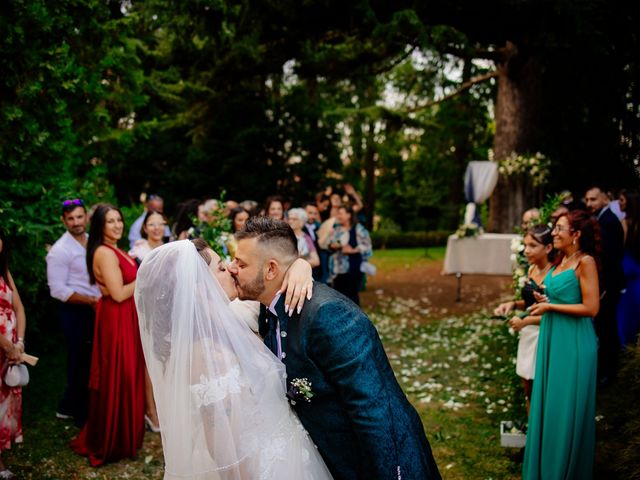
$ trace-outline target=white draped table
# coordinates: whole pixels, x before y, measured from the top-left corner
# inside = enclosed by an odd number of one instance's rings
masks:
[[[518,238],[518,234],[505,234],[487,233],[472,237],[459,238],[452,234],[448,238],[443,270],[442,274],[477,274],[500,275],[511,275],[513,263],[511,259],[511,241]]]
[[[472,237],[459,238],[453,234],[448,237],[446,252],[442,274],[455,274],[458,279],[457,301],[461,300],[461,278],[463,274],[508,275],[512,274],[513,261],[511,259],[511,241],[518,238],[518,234],[503,234],[487,233]]]

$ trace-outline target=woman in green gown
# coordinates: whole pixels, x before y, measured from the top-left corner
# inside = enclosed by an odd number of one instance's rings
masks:
[[[532,395],[523,470],[523,480],[590,480],[592,475],[595,440],[595,411],[597,356],[597,342],[592,320],[599,308],[598,266],[599,226],[585,211],[571,211],[559,217],[553,230],[554,246],[561,254],[561,262],[548,273],[544,281],[546,295],[536,295],[538,302],[531,309],[531,315],[542,315],[534,385]]]

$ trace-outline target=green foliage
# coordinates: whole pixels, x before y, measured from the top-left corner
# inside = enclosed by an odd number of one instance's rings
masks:
[[[108,171],[100,156],[105,153],[101,139],[115,126],[121,112],[130,112],[135,106],[137,76],[131,54],[132,44],[126,40],[127,19],[114,18],[106,3],[93,0],[50,2],[36,1],[14,1],[3,5],[0,20],[0,63],[3,73],[0,83],[0,169],[5,175],[0,176],[0,223],[8,234],[8,247],[13,250],[10,267],[27,308],[29,329],[37,328],[38,320],[46,314],[48,296],[44,259],[46,248],[64,231],[60,221],[61,201],[67,198],[83,198],[87,204],[113,199],[113,191],[107,179]]]

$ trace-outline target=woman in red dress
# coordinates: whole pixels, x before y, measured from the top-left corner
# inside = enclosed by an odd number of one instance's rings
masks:
[[[71,443],[71,448],[77,453],[88,457],[92,467],[127,457],[134,458],[143,441],[145,398],[144,359],[139,335],[137,314],[133,296],[137,269],[135,261],[117,247],[117,241],[122,237],[124,226],[121,212],[113,205],[99,204],[92,217],[87,250],[87,264],[91,282],[97,282],[104,294],[96,306],[96,319],[90,378],[90,398],[88,419],[80,434]]]

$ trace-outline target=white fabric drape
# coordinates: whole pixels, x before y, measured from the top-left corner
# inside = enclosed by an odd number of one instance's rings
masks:
[[[152,382],[160,423],[165,464],[165,479],[328,479],[330,475],[306,432],[290,409],[285,397],[285,367],[231,310],[226,295],[191,242],[185,240],[164,245],[150,252],[143,262],[138,272],[135,295],[144,354]]]
[[[498,181],[498,171],[496,162],[486,161],[471,161],[468,165],[465,174],[465,195],[468,202],[465,212],[464,223],[468,224],[472,223],[476,217],[476,205],[487,200],[492,193]]]

